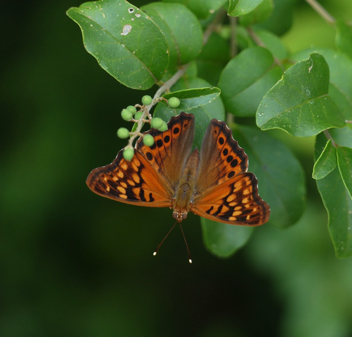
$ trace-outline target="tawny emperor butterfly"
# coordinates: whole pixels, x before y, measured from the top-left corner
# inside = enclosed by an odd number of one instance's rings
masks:
[[[179,222],[185,219],[189,211],[211,220],[224,223],[237,225],[256,226],[261,225],[268,221],[270,212],[269,205],[258,196],[257,179],[253,173],[247,172],[248,166],[248,158],[244,151],[232,137],[232,133],[225,123],[212,119],[205,133],[200,152],[196,149],[192,150],[192,145],[195,129],[194,115],[183,112],[179,115],[171,118],[168,124],[168,130],[163,132],[153,129],[145,133],[154,136],[155,143],[151,147],[144,145],[142,139],[138,140],[135,147],[135,153],[131,161],[124,160],[121,150],[111,164],[94,169],[87,178],[87,184],[92,191],[102,196],[125,203],[141,206],[154,207],[169,207],[173,209],[173,217]]]

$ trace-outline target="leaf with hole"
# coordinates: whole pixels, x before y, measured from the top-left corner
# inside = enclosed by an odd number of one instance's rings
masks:
[[[352,80],[351,82],[352,74],[352,60],[346,55],[337,51],[325,48],[309,48],[298,53],[289,58],[298,61],[309,57],[310,53],[318,53],[322,55],[326,61],[329,67],[330,79],[329,90],[328,88],[329,94],[344,116],[345,120],[352,120]]]
[[[140,10],[126,1],[118,0],[107,0],[103,1],[89,2],[83,4],[77,8],[72,8],[67,11],[67,15],[80,26],[82,32],[84,45],[86,49],[98,62],[101,67],[117,80],[126,86],[135,89],[145,90],[151,87],[163,77],[167,69],[169,61],[169,54],[168,45],[164,36],[157,25]]]
[[[329,69],[327,64],[323,57],[319,54],[314,53],[306,60],[298,62],[285,72],[282,79],[265,95],[258,108],[256,118],[257,124],[262,130],[266,130],[276,128],[284,130],[293,135],[299,137],[307,137],[315,135],[324,130],[330,128],[340,128],[346,125],[344,117],[328,93],[329,81]]]

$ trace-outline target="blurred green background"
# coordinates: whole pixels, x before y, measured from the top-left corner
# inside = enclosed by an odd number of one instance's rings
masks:
[[[194,264],[189,266],[182,236],[178,228],[173,231],[154,259],[151,254],[174,222],[170,210],[139,208],[114,202],[94,195],[84,183],[91,169],[111,162],[123,144],[116,138],[116,128],[122,124],[119,112],[124,106],[137,103],[145,92],[130,91],[111,78],[83,48],[80,30],[65,14],[66,9],[81,3],[64,0],[52,2],[38,1],[3,4],[2,29],[1,121],[0,210],[0,336],[20,337],[69,336],[103,337],[118,336],[240,336],[292,336],[347,337],[352,335],[352,259],[336,260],[327,229],[327,217],[311,175],[313,143],[281,135],[299,158],[307,174],[308,204],[303,218],[294,226],[286,230],[277,229],[268,224],[258,228],[247,246],[230,259],[218,259],[205,250],[202,241],[199,219],[191,214],[184,225]],[[334,30],[302,2],[296,6],[293,29],[283,37],[291,53],[314,44],[326,47],[334,47]],[[352,4],[347,0],[327,1],[322,2],[332,14],[351,20]],[[138,6],[148,2],[133,1]]]

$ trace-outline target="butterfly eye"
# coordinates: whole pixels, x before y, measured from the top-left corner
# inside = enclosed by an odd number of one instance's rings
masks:
[[[165,143],[169,143],[170,139],[171,138],[167,135],[166,137],[165,135],[164,141]]]
[[[219,144],[221,145],[225,144],[223,143],[225,142],[223,137],[220,137],[219,140]]]
[[[226,156],[227,156],[228,152],[228,150],[226,147],[223,151],[223,155]]]
[[[229,164],[233,159],[233,155],[232,157],[231,155],[227,157],[226,160]]]

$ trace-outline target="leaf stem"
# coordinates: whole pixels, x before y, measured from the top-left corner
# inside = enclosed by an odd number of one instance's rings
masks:
[[[237,24],[237,18],[231,16],[230,19],[231,40],[230,43],[230,54],[231,58],[234,58],[237,54],[237,40],[236,36]]]
[[[329,23],[333,24],[336,20],[335,19],[330,13],[326,11],[324,7],[323,7],[315,0],[306,0],[307,3],[322,17]]]
[[[324,133],[327,139],[331,139],[332,145],[336,148],[339,146],[336,144],[328,130],[324,130]]]

